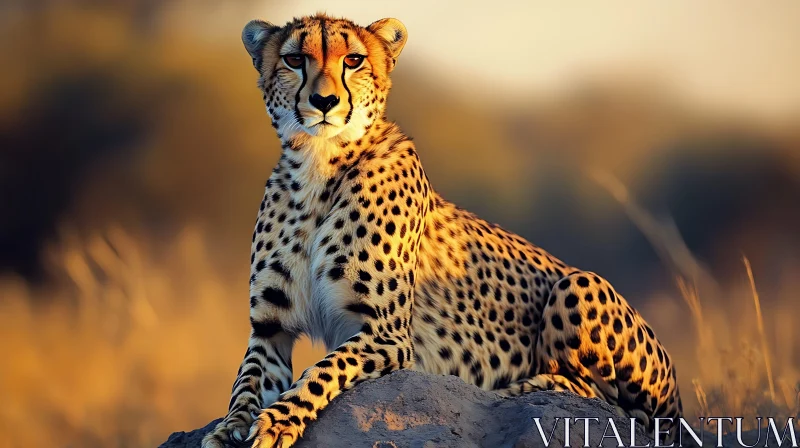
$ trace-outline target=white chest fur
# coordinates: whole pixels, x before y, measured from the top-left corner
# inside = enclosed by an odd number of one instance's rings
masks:
[[[345,171],[342,167],[343,149],[329,143],[311,140],[299,148],[285,150],[265,189],[264,205],[260,211],[252,244],[253,261],[251,271],[251,297],[258,297],[266,288],[278,288],[284,292],[289,303],[280,309],[282,325],[291,332],[310,334],[312,338],[324,341],[327,347],[334,348],[359,330],[361,323],[359,318],[343,311],[343,304],[353,299],[353,292],[341,282],[333,284],[322,275],[327,255],[321,247],[325,238],[341,237],[342,229],[334,229],[328,218],[335,193],[333,189]]]

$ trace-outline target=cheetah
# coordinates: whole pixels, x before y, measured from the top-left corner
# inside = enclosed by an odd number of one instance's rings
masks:
[[[408,37],[403,23],[388,17],[364,27],[320,13],[277,26],[257,19],[245,24],[242,40],[259,75],[258,86],[283,150],[266,184],[252,237],[250,289],[250,338],[233,387],[227,415],[203,440],[203,448],[216,448],[245,442],[256,448],[293,446],[308,425],[339,393],[402,368],[452,376],[507,397],[543,390],[566,391],[607,401],[620,413],[653,428],[656,417],[675,418],[683,414],[674,365],[649,325],[602,276],[571,267],[530,242],[443,199],[432,189],[412,140],[384,116],[391,74]],[[292,348],[301,333],[324,342],[330,353],[292,382]]]

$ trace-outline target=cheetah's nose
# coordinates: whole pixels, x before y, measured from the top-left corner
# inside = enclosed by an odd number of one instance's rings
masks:
[[[315,107],[324,113],[326,113],[329,111],[339,103],[339,98],[334,95],[329,95],[325,97],[315,93],[310,98],[310,103]]]

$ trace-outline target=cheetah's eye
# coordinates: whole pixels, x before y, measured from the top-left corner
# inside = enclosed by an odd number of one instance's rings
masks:
[[[360,66],[364,60],[364,56],[356,54],[350,54],[345,57],[344,61],[345,65],[349,68],[354,69]]]
[[[284,62],[290,67],[295,69],[299,68],[303,65],[305,61],[305,57],[302,55],[296,54],[284,55],[283,58]]]

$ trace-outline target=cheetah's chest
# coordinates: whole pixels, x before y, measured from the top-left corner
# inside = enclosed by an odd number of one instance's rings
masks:
[[[336,187],[344,173],[343,165],[331,164],[330,151],[321,151],[317,148],[303,148],[293,154],[296,158],[284,155],[268,180],[253,237],[251,273],[251,297],[259,295],[264,288],[278,287],[286,294],[287,302],[283,308],[282,322],[285,328],[293,333],[305,333],[331,344],[341,343],[349,335],[351,325],[342,325],[330,311],[338,308],[334,303],[345,299],[332,294],[320,294],[319,275],[315,275],[326,255],[321,247],[331,232],[329,219],[336,197]]]

